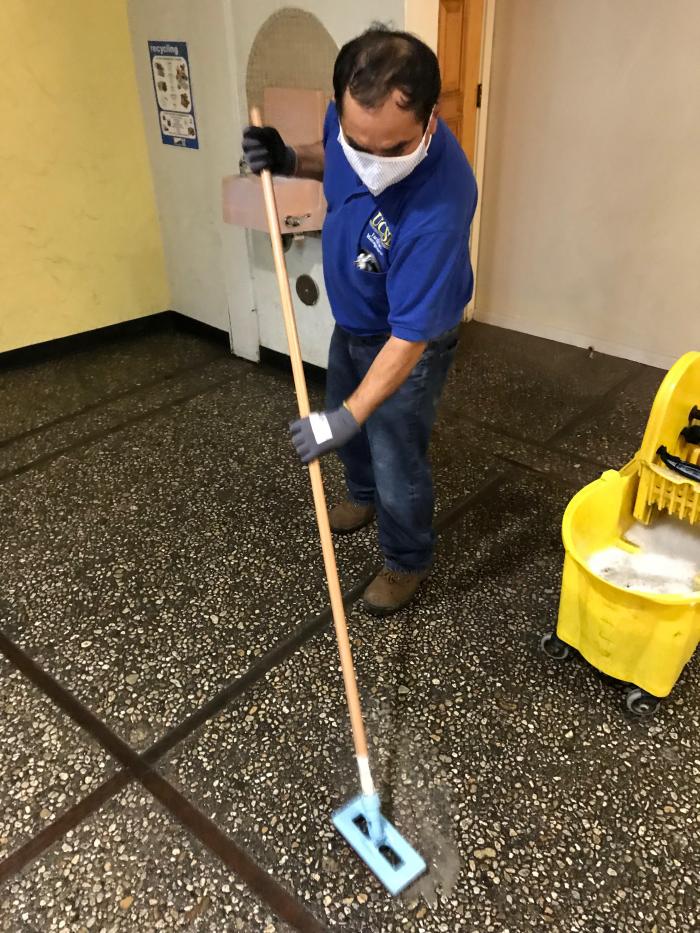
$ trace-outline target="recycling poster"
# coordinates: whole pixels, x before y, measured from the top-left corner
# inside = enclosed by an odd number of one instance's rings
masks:
[[[197,149],[199,146],[192,93],[190,70],[186,42],[148,41],[149,51],[162,140],[163,144]]]

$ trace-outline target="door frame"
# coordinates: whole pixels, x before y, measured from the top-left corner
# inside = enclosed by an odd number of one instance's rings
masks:
[[[252,261],[251,231],[225,224],[222,220],[221,233],[223,272],[226,285],[229,343],[233,355],[258,363],[260,357],[260,347],[258,313],[255,303],[254,265]],[[236,40],[237,30],[233,0],[219,0],[224,25],[227,54],[226,68],[231,98],[231,111],[230,118],[235,128],[236,139],[240,140],[243,127],[248,120],[243,109],[241,90],[239,83],[239,64]],[[230,174],[236,173],[239,169],[236,158],[241,149],[237,146],[231,152]]]
[[[473,169],[475,174],[479,196],[470,234],[470,252],[474,278],[472,296],[465,312],[465,320],[472,321],[476,308],[476,295],[481,224],[481,217],[484,198],[484,179],[488,118],[496,8],[497,0],[484,0],[479,75],[479,82],[481,86],[481,95],[480,106],[477,110],[477,117],[475,135],[475,155]]]

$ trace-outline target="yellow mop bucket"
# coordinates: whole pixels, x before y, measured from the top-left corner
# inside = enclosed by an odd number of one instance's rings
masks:
[[[573,648],[602,673],[630,685],[624,701],[628,710],[639,717],[655,711],[660,698],[669,694],[700,640],[700,588],[690,593],[640,592],[607,579],[591,568],[591,557],[613,548],[633,553],[637,550],[625,537],[636,518],[647,525],[662,511],[700,532],[700,353],[688,353],[671,368],[658,391],[639,454],[621,471],[608,471],[577,494],[564,512],[562,535],[566,553],[557,629],[542,638],[541,647],[551,658],[564,659]]]

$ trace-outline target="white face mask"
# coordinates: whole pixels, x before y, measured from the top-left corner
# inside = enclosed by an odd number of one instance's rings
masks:
[[[427,129],[416,149],[412,152],[406,155],[392,157],[376,155],[359,151],[350,146],[345,137],[341,126],[338,135],[338,139],[349,164],[374,197],[377,196],[388,187],[404,179],[426,158],[432,137],[431,133],[426,143]],[[432,119],[432,111],[427,125],[429,126]]]

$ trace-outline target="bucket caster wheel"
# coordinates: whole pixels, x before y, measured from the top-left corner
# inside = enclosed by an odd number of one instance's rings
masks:
[[[571,655],[572,651],[571,647],[560,639],[553,631],[542,636],[539,647],[542,652],[554,660],[561,661],[568,659]]]
[[[627,692],[625,698],[625,707],[635,718],[646,718],[651,716],[656,712],[660,705],[660,699],[657,697],[640,688],[635,687]]]

